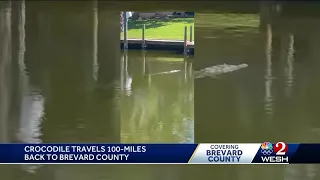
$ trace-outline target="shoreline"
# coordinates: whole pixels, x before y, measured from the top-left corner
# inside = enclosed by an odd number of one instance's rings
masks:
[[[169,51],[175,51],[179,54],[183,54],[184,48],[184,41],[182,40],[145,40],[145,50],[150,50]],[[128,50],[142,50],[142,42],[144,42],[140,39],[128,39]],[[194,41],[192,42],[187,41],[187,54],[192,55],[194,55]],[[124,40],[120,40],[120,46],[122,50],[124,45]]]

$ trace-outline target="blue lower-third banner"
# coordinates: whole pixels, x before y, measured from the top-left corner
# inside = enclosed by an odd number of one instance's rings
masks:
[[[262,143],[253,143],[249,144],[239,143],[230,144],[218,143],[188,144],[0,144],[0,164],[89,164],[151,164],[256,164],[274,164],[309,163],[320,163],[320,144],[288,144],[284,142],[277,142],[275,143],[266,142]]]

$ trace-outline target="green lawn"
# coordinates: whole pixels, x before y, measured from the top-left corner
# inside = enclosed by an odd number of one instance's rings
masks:
[[[193,28],[193,41],[194,39],[194,18],[174,18],[176,19],[158,20],[140,20],[132,21],[134,20],[129,20],[128,25],[128,38],[141,39],[142,37],[142,28],[144,23],[145,25],[145,39],[152,39],[173,40],[183,40],[184,38],[184,29],[186,25],[188,28],[188,41],[190,36],[189,34],[190,28],[191,25]],[[121,38],[123,38],[123,33],[121,33]]]
[[[212,12],[214,13],[197,13],[196,18],[196,24],[197,28],[202,28],[211,29],[212,31],[235,32],[258,32],[259,22],[260,22],[259,15],[257,14],[247,14],[225,13],[216,13]]]

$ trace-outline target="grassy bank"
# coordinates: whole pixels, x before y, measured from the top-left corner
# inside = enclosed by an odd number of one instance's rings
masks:
[[[197,28],[201,28],[210,29],[213,31],[234,32],[258,32],[259,22],[260,22],[259,15],[257,14],[247,14],[227,13],[197,13],[196,16],[196,24]]]
[[[226,13],[211,13],[196,13],[196,19],[192,18],[179,18],[164,20],[145,20],[135,21],[129,20],[128,25],[128,38],[141,39],[142,37],[142,27],[144,23],[146,27],[145,36],[146,39],[162,39],[179,40],[183,40],[184,36],[184,27],[188,25],[188,34],[189,32],[189,27],[194,26],[196,22],[197,28],[204,29],[210,29],[211,33],[217,34],[218,33],[241,33],[245,32],[254,33],[258,33],[259,21],[259,14],[248,14]],[[195,33],[193,29],[193,40]],[[123,38],[123,33],[121,33],[121,38]],[[188,38],[189,40],[189,33]]]
[[[184,38],[184,27],[188,25],[188,40],[189,38],[189,32],[190,26],[194,26],[194,18],[174,18],[176,19],[156,20],[158,19],[152,20],[140,20],[132,21],[134,20],[129,20],[128,25],[128,38],[139,39],[143,38],[142,37],[142,27],[144,23],[145,25],[145,38],[148,39],[155,39],[176,40],[183,40]],[[123,33],[121,33],[121,38],[123,38]],[[194,35],[193,38],[194,40]]]

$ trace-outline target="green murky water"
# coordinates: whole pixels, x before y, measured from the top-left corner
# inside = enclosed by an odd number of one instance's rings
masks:
[[[119,89],[120,97],[121,125],[121,142],[128,143],[132,142],[136,143],[143,142],[183,142],[190,143],[194,142],[194,115],[193,111],[194,107],[193,92],[193,88],[192,65],[189,58],[185,61],[181,55],[173,55],[168,53],[132,51],[122,53],[121,67],[123,67]]]
[[[278,33],[271,34],[266,31],[259,31],[259,17],[254,14],[196,14],[195,25],[195,57],[186,62],[181,55],[164,52],[151,52],[131,51],[122,54],[119,49],[119,20],[117,16],[118,11],[106,8],[99,13],[94,9],[95,4],[59,4],[35,3],[26,7],[27,11],[19,13],[6,2],[1,2],[0,15],[0,136],[1,142],[126,142],[258,142],[266,141],[318,142],[319,136],[319,95],[319,56],[318,45],[319,39],[317,18],[289,18],[280,29]],[[234,180],[275,179],[319,179],[318,165],[265,166],[197,165],[180,166],[174,165],[60,165],[41,166],[21,165],[5,166],[0,165],[1,178],[10,180],[27,179],[50,179],[55,180],[90,179],[94,180],[107,179],[173,179],[230,179]],[[192,80],[192,70],[223,63],[235,64],[247,63],[249,67],[238,71],[222,75],[215,79],[205,78]],[[182,70],[176,73],[160,74],[173,70]]]

